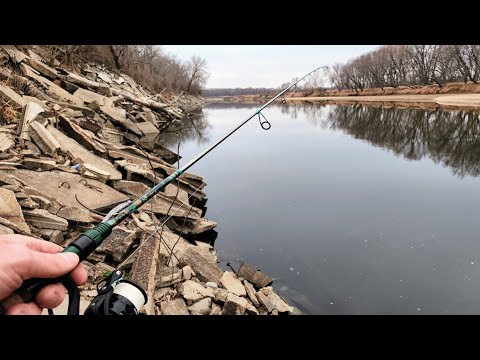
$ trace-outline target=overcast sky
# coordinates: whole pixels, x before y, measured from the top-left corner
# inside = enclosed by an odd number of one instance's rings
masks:
[[[277,87],[284,83],[289,82],[295,77],[299,77],[320,66],[333,64],[337,62],[345,62],[351,58],[374,49],[379,45],[162,45],[161,48],[167,53],[175,55],[178,59],[187,60],[193,55],[197,55],[207,60],[210,76],[206,88],[262,87],[271,88]]]

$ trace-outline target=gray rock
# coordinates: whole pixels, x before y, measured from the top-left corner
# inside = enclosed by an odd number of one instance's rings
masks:
[[[196,302],[206,297],[214,298],[214,295],[211,289],[205,288],[201,285],[191,280],[187,280],[179,287],[178,291],[187,301]]]
[[[40,209],[34,209],[32,210],[24,210],[23,212],[26,222],[34,226],[39,228],[50,229],[56,229],[65,231],[68,227],[68,222],[64,219],[50,213],[46,210]]]
[[[243,281],[243,282],[248,298],[251,300],[255,307],[259,307],[260,305],[260,304],[256,296],[256,292],[252,284],[251,284],[246,280]]]
[[[55,168],[56,168],[56,162],[53,160],[35,159],[27,158],[23,160],[22,161],[23,168],[36,170],[37,169],[41,169],[45,171],[49,171]]]
[[[237,275],[242,277],[247,280],[258,288],[264,287],[272,283],[273,279],[267,276],[260,271],[254,268],[247,264],[242,262],[238,271]]]
[[[236,295],[241,296],[245,296],[247,295],[244,287],[241,282],[236,275],[233,272],[225,271],[221,279],[221,284],[230,292]]]
[[[70,206],[64,206],[58,211],[56,215],[65,219],[68,220],[85,223],[90,223],[95,221],[96,220],[91,217],[90,212],[90,211],[78,207]]]
[[[100,86],[99,88],[98,86],[97,92],[101,95],[108,97],[111,97],[112,95],[112,93],[110,87],[106,86]]]
[[[113,229],[111,234],[96,250],[97,252],[112,255],[115,261],[119,262],[123,260],[124,257],[137,239],[138,232],[133,230],[128,229],[123,226],[118,226]]]
[[[222,311],[222,307],[219,305],[215,303],[212,303],[211,310],[209,314],[210,315],[220,315],[221,311]]]
[[[167,302],[165,301],[161,303],[161,311],[163,315],[189,315],[185,302],[182,298],[177,298],[177,299]]]
[[[263,304],[269,312],[273,312],[273,310],[277,310],[279,312],[289,312],[293,310],[293,307],[290,306],[273,291],[273,290],[268,289],[264,288],[257,292],[257,297],[261,304]]]
[[[212,288],[213,291],[215,296],[214,299],[216,302],[220,302],[224,303],[226,300],[229,293],[228,290],[221,288]]]
[[[231,293],[229,293],[225,302],[224,307],[223,305],[222,315],[244,315],[246,308],[248,305],[246,299],[237,296]]]
[[[247,304],[245,311],[248,315],[259,315],[259,313],[258,311],[253,305]]]
[[[191,313],[193,315],[207,315],[210,313],[210,309],[212,302],[211,298],[208,297],[203,299],[188,307],[188,309]]]
[[[214,263],[210,262],[202,253],[193,248],[190,248],[184,252],[182,257],[180,257],[179,261],[181,266],[189,265],[195,271],[196,275],[201,281],[206,282],[210,281],[219,284],[223,274],[222,270]]]
[[[207,282],[206,285],[208,287],[214,288],[218,288],[218,285],[216,283],[212,282]]]
[[[182,267],[183,277],[186,280],[190,280],[193,276],[197,275],[195,273],[189,265]]]

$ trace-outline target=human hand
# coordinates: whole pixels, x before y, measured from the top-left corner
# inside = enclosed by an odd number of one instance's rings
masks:
[[[21,286],[24,281],[31,278],[54,278],[71,272],[71,276],[77,285],[84,284],[87,280],[87,272],[79,262],[79,256],[71,252],[61,253],[62,247],[50,242],[20,235],[0,235],[0,300],[5,299]],[[65,288],[60,284],[52,284],[46,286],[39,291],[34,302],[15,305],[8,309],[6,314],[15,315],[41,315],[43,308],[55,308],[61,304],[65,296]]]

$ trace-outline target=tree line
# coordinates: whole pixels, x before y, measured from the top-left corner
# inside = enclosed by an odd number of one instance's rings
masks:
[[[72,67],[80,61],[94,61],[110,67],[130,76],[139,84],[155,92],[160,92],[166,90],[177,92],[184,92],[196,95],[200,94],[208,79],[207,64],[206,60],[197,56],[193,56],[187,61],[182,61],[169,54],[165,54],[159,46],[151,45],[54,45],[49,47],[53,58]]]
[[[339,90],[353,90],[358,92],[368,88],[377,88],[436,84],[441,87],[446,82],[469,82],[478,83],[480,79],[480,45],[386,45],[350,60],[344,64],[337,63],[328,69],[328,77],[333,87]]]

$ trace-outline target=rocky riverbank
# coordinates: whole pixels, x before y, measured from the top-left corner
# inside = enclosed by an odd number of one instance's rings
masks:
[[[69,71],[59,63],[46,61],[46,55],[41,47],[19,47],[2,45],[0,53],[0,234],[22,234],[50,241],[65,247],[86,230],[99,223],[113,209],[139,196],[155,183],[174,172],[180,156],[155,141],[162,130],[181,122],[204,105],[204,100],[193,96],[170,94],[152,94],[127,75],[112,71],[94,63],[84,63],[80,73]],[[107,240],[84,262],[89,274],[88,283],[81,287],[83,309],[96,295],[95,285],[121,264],[128,278],[144,288],[149,299],[143,310],[147,314],[163,314],[242,315],[291,313],[293,309],[271,287],[272,279],[243,262],[236,271],[225,271],[219,268],[216,253],[213,247],[216,223],[205,218],[207,195],[203,190],[206,185],[202,177],[191,173],[184,173],[177,182],[170,184],[139,211],[115,228]],[[140,245],[141,249],[130,256]]]

